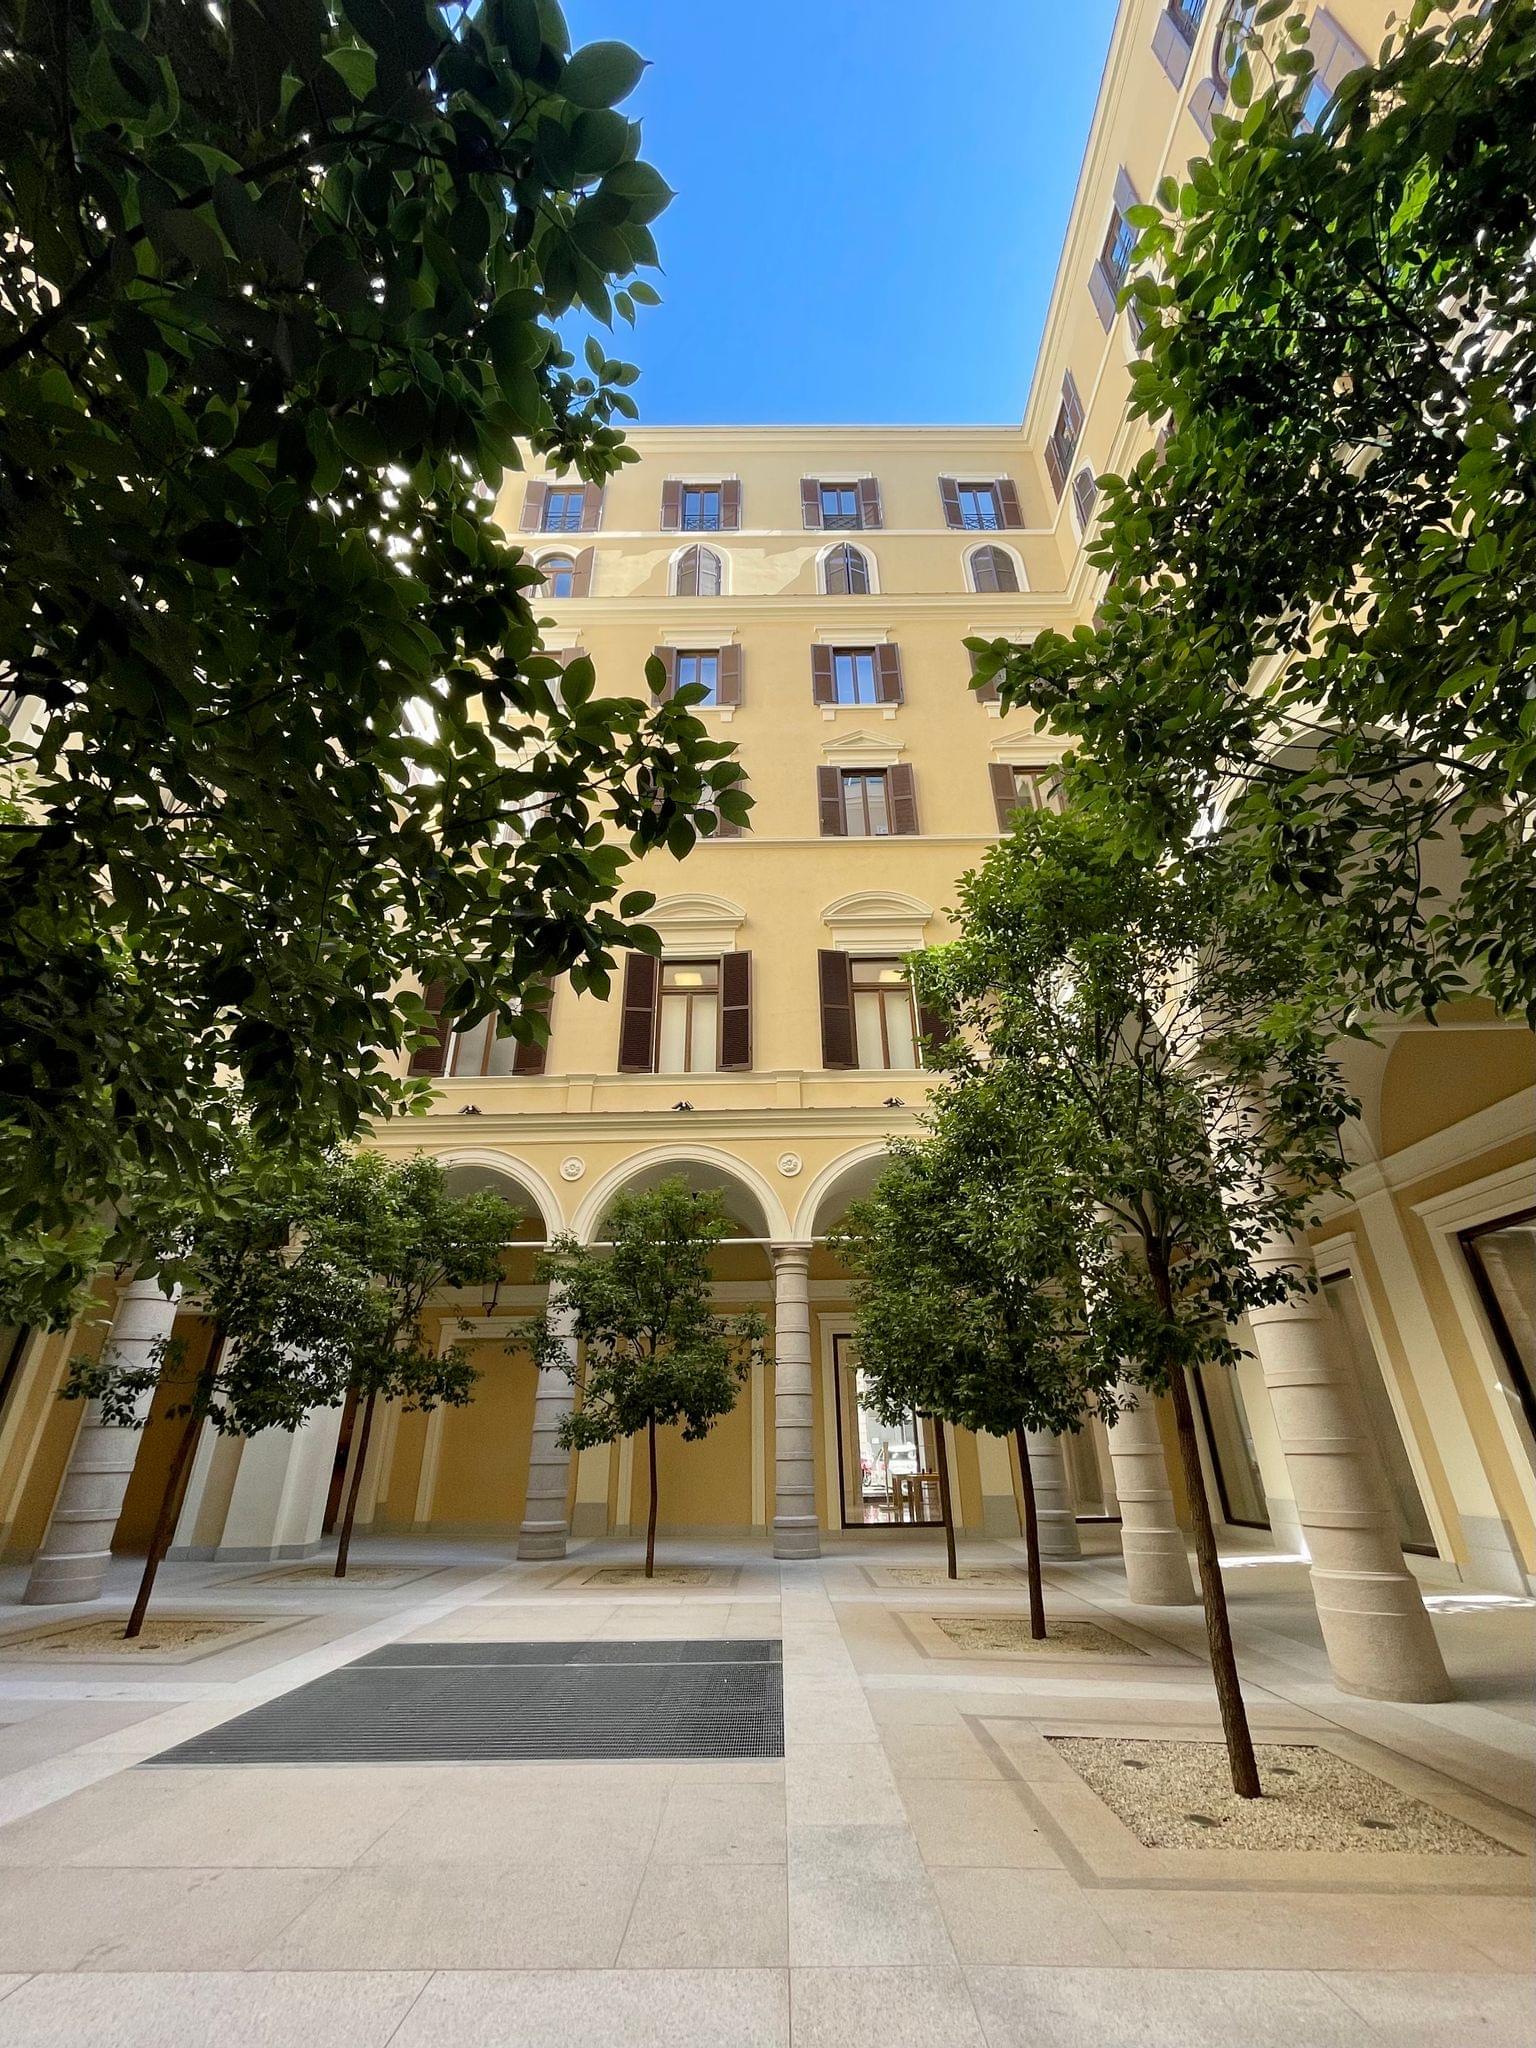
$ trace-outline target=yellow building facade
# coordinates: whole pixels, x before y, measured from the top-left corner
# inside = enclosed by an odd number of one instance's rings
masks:
[[[473,1323],[485,1370],[473,1406],[432,1416],[387,1414],[371,1448],[362,1501],[373,1528],[499,1536],[533,1557],[644,1523],[645,1478],[628,1445],[567,1459],[555,1442],[570,1383],[506,1349],[506,1335],[544,1300],[533,1280],[534,1249],[560,1231],[598,1242],[614,1194],[677,1173],[725,1194],[733,1235],[716,1260],[719,1302],[767,1309],[776,1350],[705,1444],[662,1444],[663,1529],[760,1537],[785,1557],[807,1556],[844,1528],[931,1522],[939,1447],[926,1420],[889,1430],[861,1407],[846,1281],[825,1241],[849,1200],[870,1185],[890,1138],[913,1129],[926,1089],[904,956],[948,936],[956,887],[1022,803],[1049,802],[1061,743],[971,691],[967,636],[1028,638],[1092,617],[1098,589],[1082,545],[1094,515],[1094,476],[1134,461],[1146,430],[1124,417],[1134,333],[1114,302],[1128,246],[1123,210],[1203,150],[1203,128],[1224,103],[1223,29],[1234,9],[1187,0],[1123,0],[1026,411],[1016,427],[639,429],[637,460],[601,490],[533,470],[509,479],[500,512],[544,569],[548,648],[590,655],[602,689],[636,695],[653,652],[676,682],[705,684],[704,721],[737,746],[755,805],[750,830],[709,838],[682,863],[650,855],[631,876],[656,894],[661,960],[629,960],[608,1002],[557,988],[542,1063],[472,1034],[443,1044],[433,1112],[374,1135],[380,1151],[440,1156],[460,1187],[500,1187],[524,1218],[498,1302],[448,1305]],[[1436,1026],[1399,1018],[1348,1058],[1362,1106],[1347,1197],[1313,1237],[1324,1290],[1303,1316],[1257,1329],[1241,1371],[1199,1389],[1211,1491],[1229,1525],[1308,1553],[1339,1682],[1409,1698],[1434,1692],[1413,1670],[1419,1581],[1519,1591],[1536,1565],[1536,1041],[1471,1003]],[[123,1454],[55,1398],[70,1340],[16,1341],[0,1421],[0,1529],[10,1558],[50,1552],[106,1511]],[[183,1554],[264,1557],[303,1555],[320,1543],[350,1454],[347,1419],[331,1413],[292,1438],[203,1444],[176,1542]],[[1177,1491],[1147,1421],[1041,1448],[1050,1545],[1070,1555],[1077,1517],[1124,1518],[1128,1567],[1152,1599],[1181,1597]],[[1016,1469],[1008,1444],[951,1432],[944,1444],[961,1528],[1017,1536]],[[1312,21],[1323,91],[1380,39],[1384,7],[1338,0]],[[169,1434],[153,1420],[136,1449],[117,1545],[138,1544]]]

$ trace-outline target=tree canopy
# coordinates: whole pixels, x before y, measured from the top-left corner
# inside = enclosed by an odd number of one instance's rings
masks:
[[[1162,431],[1127,476],[1101,478],[1101,516],[1087,554],[1108,579],[1096,625],[985,656],[978,677],[1000,672],[1004,704],[1031,704],[1079,744],[1071,787],[1108,834],[1148,855],[1208,827],[1212,815],[1248,862],[1232,879],[1335,975],[1340,1018],[1481,994],[1536,1021],[1536,14],[1529,0],[1414,0],[1374,61],[1345,78],[1320,116],[1302,20],[1276,25],[1284,0],[1257,9],[1258,38],[1236,65],[1208,155],[1127,216],[1141,234],[1128,296],[1142,325],[1129,411]]]
[[[623,464],[635,372],[593,341],[578,366],[557,329],[573,308],[604,322],[655,302],[651,224],[671,196],[620,108],[644,63],[617,42],[573,50],[554,0],[232,0],[10,0],[0,14],[0,635],[0,896],[0,1222],[29,1313],[67,1312],[68,1285],[95,1257],[143,1249],[133,1221],[144,1181],[211,1184],[225,1139],[242,1118],[262,1145],[317,1148],[426,1093],[392,1074],[426,1024],[416,985],[441,982],[449,1021],[496,1013],[516,1035],[537,1034],[538,994],[554,973],[599,991],[652,899],[622,886],[627,859],[746,815],[736,769],[688,704],[597,692],[591,662],[541,655],[527,560],[494,523],[495,494],[520,445],[595,482]]]

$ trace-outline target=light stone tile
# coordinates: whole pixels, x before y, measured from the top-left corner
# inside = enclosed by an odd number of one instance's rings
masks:
[[[323,2043],[325,2048],[385,2048],[428,1981],[425,1973],[320,1973],[290,1974],[158,1971],[144,1974],[38,1975],[4,2003],[0,2031],[8,2048],[198,2048],[288,2048],[299,2042]]]
[[[1096,1906],[1133,1964],[1162,1968],[1265,1970],[1424,1969],[1473,1972],[1497,1967],[1467,1939],[1456,1900],[1429,1896],[1358,1896],[1304,1893],[1103,1891],[1096,1894]]]
[[[994,1780],[1001,1775],[993,1757],[965,1725],[958,1726],[889,1728],[883,1732],[883,1743],[896,1778]]]
[[[959,1725],[962,1712],[971,1710],[969,1704],[935,1688],[915,1688],[908,1690],[870,1686],[865,1694],[872,1716],[881,1730],[921,1727],[952,1727]]]
[[[0,1868],[28,1865],[59,1865],[88,1853],[125,1827],[150,1822],[182,1812],[194,1812],[206,1798],[212,1774],[191,1769],[155,1771],[120,1770],[0,1828]]]
[[[795,2048],[988,2048],[963,1974],[956,1966],[889,1968],[795,1968],[790,1973]]]
[[[656,1968],[781,1967],[788,1961],[786,1874],[781,1866],[766,1864],[652,1863],[644,1876],[619,1953],[619,1967]]]
[[[778,1784],[691,1784],[684,1782],[672,1786],[651,1847],[652,1862],[783,1865],[786,1856],[785,1795]]]
[[[831,1823],[851,1822],[901,1824],[905,1811],[880,1745],[850,1745],[790,1754],[786,1764],[786,1804],[789,1821]]]
[[[619,1860],[642,1860],[650,1852],[671,1789],[669,1772],[665,1778],[619,1791],[525,1778],[435,1794],[430,1789],[370,1844],[358,1859],[361,1866],[438,1862],[577,1866]]]
[[[1328,1988],[1393,2048],[1461,2048],[1472,2042],[1479,2048],[1528,2048],[1536,2025],[1536,1998],[1527,1977],[1510,1975],[1435,1975],[1406,1972],[1330,1972],[1324,1980]]]
[[[934,1867],[1060,1868],[1060,1859],[1046,1837],[1034,1824],[1015,1790],[1005,1782],[972,1783],[961,1780],[911,1779],[901,1781],[901,1797],[925,1864]]]
[[[1320,1980],[1306,1971],[1213,1971],[1052,1968],[973,1968],[966,1973],[990,2048],[1163,2048],[1363,2048],[1375,2038],[1362,2032],[1359,2017]]]
[[[608,1864],[579,1867],[478,1864],[467,1869],[457,1863],[359,1866],[330,1877],[324,1893],[254,1959],[260,1967],[295,1969],[599,1969],[613,1965],[640,1884],[641,1864],[614,1858]]]
[[[574,2042],[614,2048],[788,2048],[790,2037],[787,1973],[780,1970],[651,1970],[442,1974],[434,1976],[389,2044],[391,2048],[571,2048]]]
[[[955,1954],[937,1898],[927,1878],[874,1882],[867,1879],[806,1881],[791,1870],[789,1888],[790,1956],[795,1966],[868,1966],[949,1963]]]
[[[256,1767],[219,1773],[216,1782],[177,1801],[162,1801],[136,1824],[118,1828],[71,1859],[75,1864],[120,1867],[307,1867],[348,1865],[431,1788],[432,1772],[406,1768],[306,1768],[302,1770]]]
[[[1125,1953],[1087,1895],[1066,1874],[1047,1870],[957,1867],[934,1869],[931,1879],[959,1959],[965,1965],[1119,1964]]]
[[[136,1870],[130,1875],[119,1871],[72,1868],[54,1871],[31,1869],[0,1872],[0,1970],[47,1970],[240,1969],[320,1896],[332,1876],[323,1870]]]
[[[905,1824],[822,1824],[798,1823],[789,1830],[789,1863],[797,1880],[809,1883],[839,1881],[884,1882],[921,1879],[925,1870],[911,1831]]]

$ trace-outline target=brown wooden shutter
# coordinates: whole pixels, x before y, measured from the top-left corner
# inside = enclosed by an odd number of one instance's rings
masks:
[[[894,643],[882,643],[876,647],[876,701],[883,704],[899,704],[903,702],[902,674],[899,649]]]
[[[989,769],[990,782],[995,807],[998,829],[1005,833],[1012,829],[1014,815],[1021,806],[1016,790],[1014,771],[1010,765],[1003,763],[991,763]]]
[[[526,531],[539,531],[542,527],[548,484],[531,480],[526,486],[521,519],[521,530]]]
[[[1152,52],[1176,89],[1182,87],[1187,71],[1193,47],[1179,21],[1169,8],[1165,8],[1154,27],[1152,39]]]
[[[676,687],[676,673],[677,651],[674,647],[655,647],[653,651],[655,658],[661,661],[665,671],[665,681],[658,701],[666,701],[674,694]]]
[[[524,1077],[543,1075],[546,1069],[548,1044],[517,1041],[513,1069],[514,1075]],[[529,1005],[547,1018],[550,1004]]]
[[[651,954],[630,953],[626,958],[623,991],[618,1063],[618,1071],[641,1073],[654,1071],[656,1011],[659,983],[659,962]]]
[[[435,982],[427,985],[423,992],[423,999],[432,1016],[432,1025],[435,1035],[433,1043],[418,1049],[410,1055],[408,1073],[412,1076],[440,1076],[444,1073],[447,1052],[448,1028],[440,1015],[446,995],[446,983]]]
[[[581,531],[594,531],[600,526],[604,494],[603,486],[599,484],[586,484],[583,489],[583,505],[581,527]]]
[[[1113,326],[1117,312],[1117,288],[1107,273],[1102,259],[1096,259],[1090,271],[1088,281],[1090,296],[1102,325],[1107,333]]]
[[[820,529],[823,525],[819,479],[801,478],[801,499],[802,521],[804,529]]]
[[[917,1031],[920,1042],[924,1047],[930,1041],[937,1045],[946,1044],[951,1034],[946,1020],[940,1011],[919,1001],[916,1004]],[[929,1062],[925,1057],[923,1064],[928,1066]]]
[[[717,810],[715,830],[710,836],[715,840],[742,837],[744,828],[735,822],[724,818]]]
[[[887,772],[892,828],[894,834],[902,836],[917,835],[919,830],[916,801],[914,770],[910,764],[896,763]]]
[[[717,678],[716,693],[717,703],[722,706],[741,706],[743,699],[743,652],[739,643],[728,643],[717,650]]]
[[[878,480],[872,477],[858,479],[858,497],[861,527],[868,529],[880,529],[883,524],[881,493]]]
[[[739,478],[724,479],[720,486],[720,518],[721,530],[734,531],[741,527],[742,487]]]
[[[1047,440],[1044,450],[1044,458],[1055,496],[1060,500],[1065,484],[1066,470],[1054,438]]]
[[[663,482],[662,490],[660,524],[663,531],[679,531],[681,523],[681,502],[682,486],[679,480],[670,479]]]
[[[821,836],[846,836],[846,817],[844,807],[841,772],[835,766],[818,766],[817,771],[819,826]]]
[[[1002,526],[1006,528],[1020,528],[1024,525],[1018,489],[1014,480],[1007,476],[996,479],[996,489]]]
[[[849,1069],[856,1065],[851,967],[850,956],[835,950],[821,950],[818,954],[818,967],[823,1059],[823,1067],[830,1069]]]
[[[574,558],[571,596],[575,598],[584,598],[590,595],[594,571],[595,549],[588,547],[579,551]]]
[[[976,700],[983,703],[997,702],[999,695],[997,680],[993,677],[980,687],[973,689],[971,693]],[[972,677],[976,674],[978,657],[967,649],[970,663]]]
[[[819,705],[832,705],[835,701],[835,689],[833,660],[834,650],[828,646],[817,644],[811,648],[813,695],[813,702]]]
[[[941,499],[946,525],[951,528],[960,528],[962,524],[962,514],[957,479],[943,476],[940,480]]]
[[[751,1025],[751,974],[750,953],[734,952],[720,956],[720,1040],[719,1067],[721,1071],[744,1071],[752,1066]]]

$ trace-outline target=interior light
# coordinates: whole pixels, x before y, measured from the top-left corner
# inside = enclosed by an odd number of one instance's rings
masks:
[[[703,983],[703,978],[701,973],[695,970],[678,970],[674,976],[674,985],[687,988],[702,987]]]

